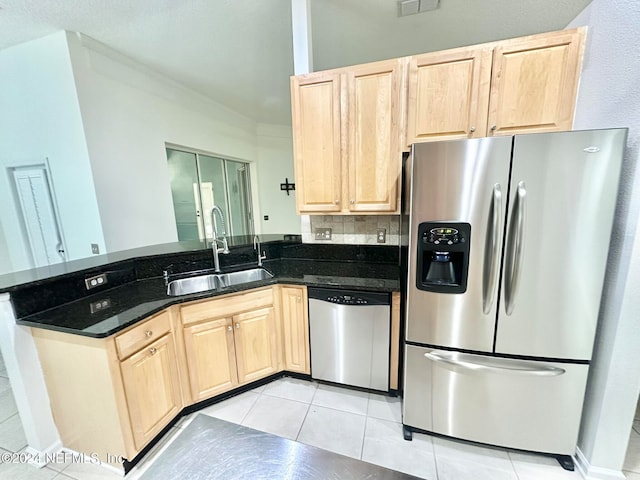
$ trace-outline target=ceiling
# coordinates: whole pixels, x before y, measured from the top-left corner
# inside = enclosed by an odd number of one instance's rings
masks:
[[[258,122],[290,125],[289,77],[293,72],[291,28],[291,0],[0,0],[0,50],[62,30],[80,32]],[[310,0],[314,70],[319,70],[555,30],[563,29],[592,0],[440,0],[440,7],[434,11],[398,18],[396,0]]]

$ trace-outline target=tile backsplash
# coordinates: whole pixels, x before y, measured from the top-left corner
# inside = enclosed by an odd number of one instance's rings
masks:
[[[386,241],[379,245],[399,245],[400,216],[386,215],[363,215],[359,216],[349,215],[301,215],[301,230],[303,243],[325,243],[361,245],[370,244],[377,244],[377,231],[382,228],[386,230]],[[331,228],[332,240],[317,240],[315,234],[316,228]]]

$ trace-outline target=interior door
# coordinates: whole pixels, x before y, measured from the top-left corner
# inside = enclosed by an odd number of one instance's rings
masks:
[[[515,142],[502,289],[502,302],[497,325],[496,352],[552,358],[590,360],[601,297],[616,199],[619,173],[626,136],[626,129],[550,133],[515,136]]]
[[[499,265],[511,150],[511,139],[503,137],[417,144],[413,146],[411,180],[408,298],[407,309],[407,340],[427,344],[482,351],[492,351],[495,324]],[[465,293],[437,293],[420,290],[416,287],[417,255],[421,240],[418,236],[419,224],[428,221],[468,222],[471,226],[467,288]]]
[[[13,169],[14,181],[30,248],[35,267],[40,267],[62,262],[66,260],[65,251],[62,239],[61,229],[54,205],[46,168],[43,164],[29,167],[17,167]]]

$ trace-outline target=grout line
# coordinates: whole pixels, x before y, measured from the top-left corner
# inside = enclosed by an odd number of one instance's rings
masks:
[[[247,417],[249,413],[255,406],[258,402],[262,396],[263,392],[264,394],[264,388],[262,391],[258,392],[252,392],[257,394],[257,395],[250,407],[247,410],[243,416],[240,420],[240,425],[243,425],[243,423]]]
[[[355,412],[348,410],[341,409],[324,405],[314,404],[309,404],[316,407],[328,409],[339,412],[352,414],[355,415],[361,416],[368,417],[367,413],[362,414],[364,413]],[[371,417],[374,418],[376,417]]]
[[[516,479],[520,480],[520,477],[515,466],[515,464],[511,455],[511,452],[508,450],[506,450],[508,457],[513,469]]]
[[[362,440],[359,459],[362,461],[364,450],[364,445],[366,437],[369,417],[365,415],[365,422]]]
[[[298,429],[298,431],[294,440],[297,442],[299,441],[298,439],[302,430],[302,429],[310,411],[311,405],[312,404],[308,404],[307,406],[307,410],[301,423]],[[303,442],[298,442],[301,443]]]

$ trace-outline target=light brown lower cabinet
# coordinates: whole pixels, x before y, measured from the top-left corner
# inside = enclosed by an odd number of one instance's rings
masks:
[[[238,385],[238,380],[235,357],[234,339],[231,319],[225,318],[207,321],[184,328],[184,336],[185,350],[192,401],[199,401],[234,388]]]
[[[236,349],[236,363],[239,383],[244,384],[254,381],[272,374],[278,372],[278,356],[275,315],[273,306],[238,314],[233,316],[234,332],[234,341]]]
[[[280,287],[276,286],[193,303],[180,307],[180,319],[183,329],[186,363],[189,380],[191,404],[232,389],[239,385],[251,382],[282,370],[279,365],[278,328],[275,312],[279,302],[274,292]]]
[[[47,387],[52,414],[64,447],[87,454],[97,454],[102,461],[118,466],[121,458],[130,460],[182,410],[183,406],[173,331],[171,325],[171,312],[167,310],[117,335],[105,338],[95,338],[35,328],[31,329]]]
[[[310,353],[309,330],[307,300],[307,291],[306,287],[298,286],[281,286],[282,310],[282,334],[284,357],[284,366],[285,370],[307,374],[310,374]]]
[[[97,453],[103,461],[117,465],[120,458],[131,460],[178,415],[183,408],[284,370],[310,374],[307,291],[305,286],[275,285],[238,293],[173,306],[111,337],[95,338],[35,328],[31,329],[45,377],[52,413],[64,447],[88,454]],[[396,333],[391,355],[397,357],[399,344],[399,309],[395,308],[391,327]],[[397,388],[397,372],[392,372],[391,388]],[[394,294],[394,304],[399,308],[399,293]],[[392,370],[398,366],[392,359]]]
[[[140,450],[164,428],[182,409],[182,405],[173,335],[169,333],[121,362],[121,367],[123,387],[126,394],[127,404],[136,450]]]

